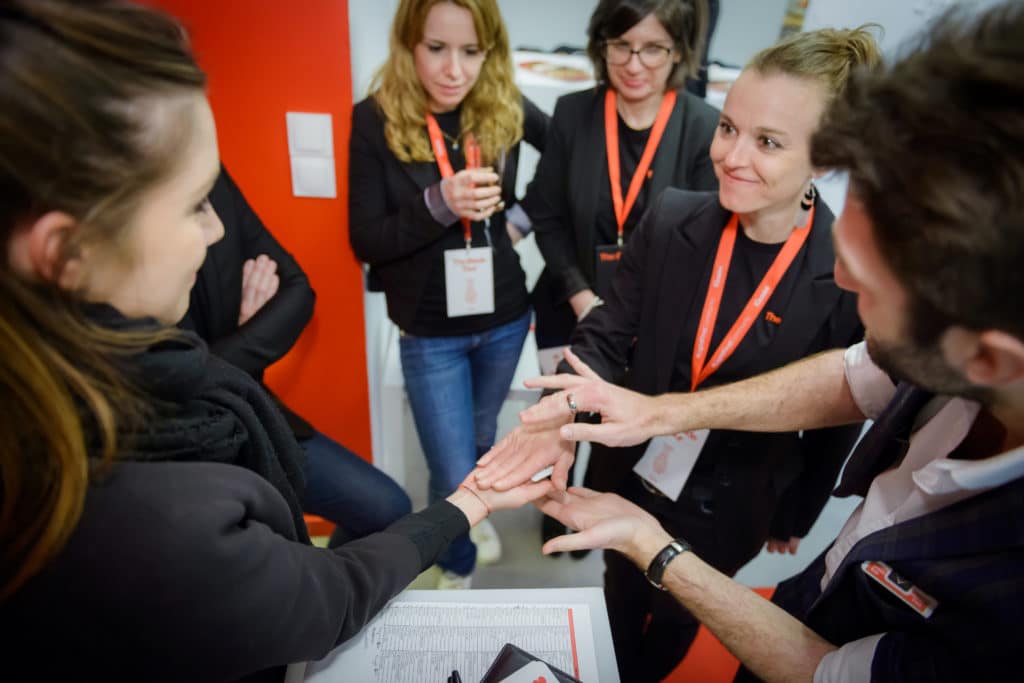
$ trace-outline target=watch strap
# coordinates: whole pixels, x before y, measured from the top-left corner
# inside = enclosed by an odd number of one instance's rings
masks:
[[[692,549],[691,545],[685,540],[681,538],[676,538],[664,547],[651,561],[645,573],[645,576],[651,585],[660,590],[667,590],[662,583],[665,570],[670,562],[679,555]]]

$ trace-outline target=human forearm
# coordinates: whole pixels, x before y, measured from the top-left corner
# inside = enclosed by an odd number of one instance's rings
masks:
[[[663,581],[669,592],[715,635],[732,654],[764,681],[788,683],[813,680],[814,672],[822,658],[835,647],[782,609],[709,566],[689,551],[674,559],[668,566]],[[650,558],[662,548],[663,544],[650,552]]]
[[[669,560],[660,582],[673,596],[718,637],[727,648],[760,677],[768,681],[810,681],[822,657],[835,648],[783,610],[704,563],[692,552],[686,551]],[[538,502],[539,509],[577,531],[548,541],[542,549],[546,553],[587,548],[607,548],[620,552],[642,569],[647,569],[653,558],[673,540],[651,514],[617,495],[572,487],[565,493],[553,494]]]
[[[682,431],[701,428],[780,432],[819,428],[851,423],[864,419],[851,394],[844,375],[843,350],[831,350],[790,364],[782,368],[738,382],[688,394],[666,394],[655,398],[650,404],[651,412],[644,425],[651,435],[670,434]]]

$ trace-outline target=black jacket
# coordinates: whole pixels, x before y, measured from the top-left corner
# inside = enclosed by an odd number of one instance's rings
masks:
[[[682,338],[687,322],[700,316],[706,284],[703,279],[731,213],[719,206],[716,194],[669,189],[657,198],[627,244],[606,303],[589,314],[577,327],[572,339],[573,350],[601,376],[648,395],[668,392],[679,353],[689,354],[694,340]],[[856,426],[775,434],[718,430],[711,433],[678,503],[658,498],[654,510],[671,528],[681,508],[699,509],[701,501],[714,501],[714,520],[720,541],[715,549],[697,549],[713,563],[726,566],[741,565],[757,552],[769,533],[780,538],[805,535],[828,498],[840,468],[859,432]],[[769,344],[741,369],[744,376],[753,376],[823,350],[847,346],[863,337],[854,296],[837,288],[832,275],[831,211],[819,201],[811,234],[784,279],[792,282],[788,301],[781,300],[782,283],[766,306],[784,320]],[[647,444],[629,449],[612,449],[594,444],[587,481],[602,490],[615,490],[634,477],[631,471]],[[723,379],[715,374],[702,386],[712,386]],[[563,361],[561,371],[571,371]]]
[[[532,220],[538,246],[545,260],[545,267],[532,296],[540,325],[541,307],[561,305],[572,295],[593,285],[595,236],[596,188],[609,186],[604,121],[605,87],[599,87],[562,96],[557,102],[544,152],[523,201],[524,208]],[[709,149],[719,117],[718,111],[699,98],[681,90],[651,166],[652,174],[647,196],[652,200],[668,187],[695,190],[717,189],[717,182],[709,156]]]
[[[384,119],[372,95],[353,108],[350,145],[349,196],[350,242],[357,258],[371,266],[371,277],[379,281],[386,295],[389,318],[405,331],[413,328],[419,302],[431,269],[442,267],[444,246],[438,241],[455,228],[451,225],[443,225],[434,219],[424,202],[423,191],[442,180],[436,162],[401,163],[388,148],[384,133]],[[495,278],[502,269],[518,271],[521,290],[516,310],[502,312],[508,321],[524,313],[527,306],[524,275],[506,230],[504,212],[498,212],[491,217],[491,237],[493,241]],[[540,151],[545,147],[548,117],[524,97],[524,140]],[[508,207],[514,203],[519,144],[508,152],[503,184],[503,198]]]
[[[832,644],[839,645],[881,633],[871,664],[871,681],[886,682],[996,681],[1013,680],[1019,675],[1020,622],[1024,614],[1024,478],[1019,478],[940,510],[916,517],[865,536],[851,548],[825,587],[821,588],[828,548],[806,570],[779,585],[772,599]],[[870,561],[886,562],[904,579],[938,601],[932,616],[925,618],[866,575],[862,563]],[[736,681],[756,680],[748,670],[741,669]],[[884,427],[881,415],[871,430]],[[860,445],[850,461],[863,455]]]
[[[468,529],[465,515],[445,501],[401,519],[385,530],[328,551],[298,541],[294,521],[284,500],[264,479],[244,469],[219,463],[122,462],[90,484],[81,518],[64,551],[1,606],[0,623],[9,670],[30,671],[37,680],[169,681],[281,681],[287,663],[322,658],[331,648],[355,635],[391,599],[432,563],[453,538]]]
[[[209,248],[190,296],[190,306],[181,327],[195,330],[207,343],[213,353],[262,382],[264,370],[283,356],[292,348],[313,314],[315,295],[307,277],[299,265],[266,228],[224,167],[208,198],[224,225],[224,237]],[[264,253],[277,263],[277,272],[280,282],[277,294],[243,325],[237,324],[241,301],[243,263]],[[313,427],[274,397],[298,439],[313,436]]]

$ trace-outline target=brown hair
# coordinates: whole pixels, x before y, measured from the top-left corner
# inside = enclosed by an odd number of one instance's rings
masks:
[[[588,28],[588,41],[586,51],[594,66],[595,81],[608,83],[607,67],[603,54],[606,41],[617,38],[625,33],[647,16],[653,14],[671,36],[676,54],[681,58],[670,71],[666,89],[677,89],[683,87],[687,77],[697,77],[708,26],[709,14],[706,0],[600,0],[591,17]]]
[[[190,54],[180,25],[162,14],[126,1],[13,0],[0,7],[0,232],[6,252],[15,231],[50,211],[64,211],[77,221],[62,248],[63,263],[85,244],[118,245],[143,194],[171,171],[178,159],[181,140],[190,132],[188,116],[173,130],[152,131],[153,108],[175,103],[175,96],[201,92],[206,80]],[[117,356],[138,352],[175,332],[115,333],[86,322],[73,295],[52,285],[27,282],[14,271],[5,256],[0,264],[0,473],[3,489],[0,516],[0,597],[8,596],[57,554],[78,523],[92,467],[115,457],[117,425],[142,411],[144,400],[128,386],[114,365]]]
[[[389,56],[374,78],[371,91],[385,118],[385,135],[390,151],[402,162],[433,162],[434,157],[426,131],[427,95],[416,74],[413,50],[422,39],[427,16],[434,5],[446,1],[471,12],[480,45],[486,54],[478,79],[462,103],[460,114],[461,131],[471,131],[479,138],[485,163],[498,158],[501,150],[510,148],[522,138],[524,119],[521,95],[515,84],[509,39],[495,0],[401,0],[391,27]]]
[[[812,161],[817,167],[849,170],[851,191],[863,202],[883,257],[909,294],[910,331],[917,344],[931,343],[951,324],[977,330],[1000,329],[1024,339],[1024,314],[1019,293],[1024,291],[1024,123],[1024,6],[1018,3],[997,7],[975,17],[953,10],[936,22],[921,46],[880,75],[857,74],[826,116],[823,124],[812,140]]]
[[[767,75],[778,73],[816,82],[824,86],[829,102],[843,92],[852,73],[859,68],[875,68],[882,63],[881,54],[876,41],[869,28],[881,28],[876,24],[868,24],[852,29],[823,29],[790,35],[774,45],[759,52],[750,61],[746,67]]]

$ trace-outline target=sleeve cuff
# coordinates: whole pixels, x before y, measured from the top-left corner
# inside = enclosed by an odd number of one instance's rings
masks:
[[[579,269],[573,266],[566,270],[563,275],[564,289],[564,296],[562,301],[566,301],[574,295],[586,289],[590,288],[590,285]]]
[[[816,668],[813,679],[813,683],[853,683],[871,680],[872,666],[876,647],[885,634],[875,634],[848,643],[824,656]]]
[[[429,186],[424,190],[423,197],[427,208],[433,218],[442,225],[447,226],[451,226],[458,220],[458,216],[449,208],[444,198],[442,190],[442,184],[446,181],[442,181]]]
[[[506,221],[514,227],[524,237],[532,231],[532,223],[526,211],[522,208],[521,204],[517,202],[510,208],[506,212]]]
[[[419,512],[407,515],[390,526],[387,531],[407,537],[417,547],[421,560],[421,571],[431,566],[452,541],[469,530],[469,524],[467,518],[457,507],[446,501],[439,501]]]
[[[870,419],[875,419],[892,399],[896,388],[889,376],[872,362],[865,342],[863,341],[848,348],[844,355],[844,373],[855,402],[863,414]]]

